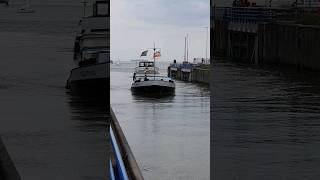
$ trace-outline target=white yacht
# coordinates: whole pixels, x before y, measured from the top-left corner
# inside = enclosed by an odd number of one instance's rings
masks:
[[[158,53],[160,57],[160,52],[156,52],[156,48],[154,48],[154,56],[153,54],[154,61],[144,60],[139,61],[137,66],[133,75],[133,82],[131,88],[133,94],[150,95],[173,95],[175,92],[175,85],[174,81],[170,78],[166,76],[161,75],[159,72],[159,68],[155,66],[155,62],[156,54]]]
[[[109,9],[109,5],[107,1],[96,1],[94,5],[94,11],[92,16],[82,18],[79,23],[79,32],[75,39],[74,50],[74,61],[76,66],[73,70],[72,68],[69,78],[68,78],[66,87],[71,89],[71,92],[80,93],[89,93],[93,95],[104,94],[109,94],[110,70],[109,71],[110,63],[110,50],[109,46],[110,40]]]

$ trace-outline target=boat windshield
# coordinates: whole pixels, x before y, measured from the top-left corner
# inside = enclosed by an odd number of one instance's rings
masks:
[[[139,62],[139,67],[154,67],[154,62]]]
[[[83,50],[82,53],[82,60],[89,60],[94,59],[98,60],[102,53],[103,54],[107,54],[107,52],[103,50],[91,50],[87,49],[89,50]]]

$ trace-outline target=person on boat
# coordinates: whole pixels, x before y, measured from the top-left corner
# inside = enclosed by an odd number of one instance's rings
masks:
[[[136,73],[134,73],[133,76],[133,82],[136,78]]]
[[[147,75],[145,73],[145,76],[144,81],[148,81]]]

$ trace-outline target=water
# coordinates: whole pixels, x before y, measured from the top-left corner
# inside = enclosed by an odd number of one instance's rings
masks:
[[[0,5],[0,47],[1,51],[0,70],[0,134],[23,180],[25,179],[106,179],[106,169],[108,143],[106,136],[109,118],[105,104],[91,99],[81,99],[71,96],[64,87],[70,71],[73,66],[72,58],[73,54],[72,50],[74,37],[78,21],[82,13],[82,8],[78,1],[74,0],[62,1],[32,1],[32,7],[37,12],[32,14],[21,14],[15,12],[22,2],[18,1],[9,1],[13,6],[5,7]]]
[[[216,62],[213,68],[212,104],[213,108],[211,114],[213,129],[212,141],[213,139],[211,166],[213,171],[212,179],[316,179],[320,177],[319,167],[320,159],[320,154],[319,150],[320,146],[320,90],[319,81],[315,75],[304,75],[289,71],[285,69],[279,70],[271,70],[230,63]]]
[[[166,179],[203,180],[210,179],[209,142],[209,123],[209,109],[210,95],[208,87],[195,84],[176,81],[176,93],[174,97],[158,98],[149,98],[138,96],[133,96],[130,90],[135,63],[129,62],[121,61],[120,65],[113,64],[111,67],[111,104],[116,114],[128,141],[145,179],[160,180]],[[168,63],[157,63],[163,74],[165,74]]]

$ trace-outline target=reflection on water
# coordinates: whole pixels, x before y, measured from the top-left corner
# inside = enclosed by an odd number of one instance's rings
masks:
[[[285,70],[277,71],[265,69],[246,67],[248,66],[217,62],[214,66],[213,70],[212,103],[213,108],[211,113],[213,129],[212,166],[213,171],[212,178],[217,179],[318,179],[320,172],[318,171],[320,160],[320,113],[320,87],[319,81],[310,76],[299,75]]]
[[[132,95],[130,89],[132,81],[132,74],[136,63],[122,61],[120,65],[111,65],[111,105],[117,116],[123,130],[145,178],[146,179],[160,180],[165,179],[184,179],[188,180],[199,179],[209,179],[209,90],[207,86],[202,86],[195,84],[176,81],[176,91],[174,96],[157,98],[138,96]],[[168,63],[157,62],[157,66],[161,68],[161,72],[165,74]]]
[[[72,51],[75,30],[82,13],[82,7],[79,1],[71,0],[57,1],[49,0],[47,1],[31,1],[37,13],[27,14],[17,13],[15,5],[6,8],[0,6],[0,45],[1,49],[0,72],[0,134],[22,178],[35,180],[78,179],[106,179],[109,142],[107,136],[110,118],[108,111],[104,104],[93,99],[84,99],[72,96],[68,93],[64,87],[70,71],[73,66]]]

